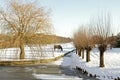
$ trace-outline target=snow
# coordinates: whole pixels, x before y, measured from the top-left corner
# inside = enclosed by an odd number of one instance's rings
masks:
[[[91,56],[91,61],[87,63],[86,61],[85,63],[85,59],[86,57],[83,59],[82,60],[79,56],[78,58],[78,55],[74,54],[75,58],[77,62],[76,66],[82,68],[82,69],[87,71],[89,74],[96,75],[97,77],[98,78],[102,80],[113,80],[118,77],[120,77],[120,49],[118,48],[119,49],[113,48],[112,50],[108,49],[105,53],[104,56],[105,54],[104,59],[105,63],[105,67],[104,68],[100,68],[99,65],[99,51],[97,49],[93,49],[91,52],[90,58]]]
[[[83,59],[73,52],[72,55],[66,55],[68,56],[72,56],[70,57],[65,57],[64,59],[64,57],[59,60],[52,63],[50,64],[53,64],[60,65],[64,67],[68,67],[75,68],[76,66],[83,69],[84,70],[88,72],[88,77],[89,75],[89,74],[96,75],[96,79],[97,78],[101,80],[114,80],[116,78],[120,77],[120,48],[117,48],[109,49],[105,52],[104,56],[105,66],[104,68],[100,68],[99,65],[99,53],[98,48],[97,50],[96,48],[92,50],[90,54],[91,60],[90,62],[86,62],[85,60],[87,59],[85,59],[86,57],[86,53],[85,53],[85,58],[84,59]],[[46,77],[52,76],[50,77],[54,76],[56,78],[58,77],[54,75],[49,75],[43,74],[41,75],[37,74],[39,75],[35,75],[40,78],[41,77],[48,76]]]
[[[85,58],[83,59],[73,52],[72,55],[66,55],[68,56],[72,56],[70,57],[62,58],[59,60],[52,63],[50,64],[62,65],[60,66],[68,67],[68,66],[72,68],[76,68],[76,66],[80,68],[81,68],[89,73],[89,74],[96,75],[98,79],[103,80],[114,80],[116,78],[120,77],[120,48],[116,48],[108,49],[107,50],[104,55],[105,66],[104,68],[100,68],[99,65],[99,52],[97,48],[96,48],[92,50],[90,54],[91,61],[90,62],[86,62],[86,52],[85,54]],[[74,48],[72,43],[68,43],[66,44],[61,44],[63,48],[63,51],[58,51],[60,50],[53,51],[53,45],[46,45],[42,47],[42,48],[46,49],[44,53],[44,51],[41,53],[47,54],[42,57],[40,56],[35,57],[35,59],[44,59],[53,58],[64,54],[69,51],[73,50]],[[0,56],[0,60],[11,60],[9,59],[8,59],[10,54],[14,53],[12,51],[16,50],[19,51],[19,49],[11,48],[6,49],[8,50],[4,49],[1,49],[0,52],[1,53]],[[37,78],[42,77],[48,76],[45,78],[49,77],[47,78],[51,77],[56,78],[60,77],[61,78],[66,78],[63,76],[52,75],[44,74],[38,75],[34,74]],[[28,46],[26,49],[26,55],[27,55],[31,53],[29,50]],[[7,56],[6,56],[7,58],[4,58],[5,55],[9,55]],[[38,52],[33,52],[36,53]],[[46,55],[49,54],[51,55]],[[69,80],[68,78],[67,80]]]
[[[38,45],[37,48],[35,45],[31,46],[30,47],[26,45],[25,48],[25,59],[22,60],[26,60],[39,59],[52,59],[59,56],[63,55],[70,50],[74,49],[73,48],[72,43],[66,43],[64,44],[59,44],[63,47],[63,51],[57,50],[57,48],[54,52],[54,45],[53,44],[43,45],[42,46]],[[11,61],[15,60],[19,61],[20,60],[19,57],[20,53],[19,55],[20,51],[20,49],[18,48],[7,48],[5,49],[0,49],[0,54],[1,52],[0,56],[0,60],[3,61],[10,61],[11,59]]]
[[[36,79],[47,80],[83,80],[83,79],[76,76],[69,76],[64,74],[60,75],[62,74],[38,74],[34,73],[33,75]],[[77,68],[76,67],[74,62],[75,58],[70,58],[73,57],[74,57],[72,53],[70,54],[68,54],[67,57],[64,57],[54,62],[52,62],[49,64],[58,65],[62,67],[70,68],[72,71],[73,68]]]
[[[76,63],[77,65],[76,61],[77,63],[76,58],[74,55],[74,53],[70,53],[72,54],[67,54],[67,57],[64,57],[56,61],[51,63],[52,64],[59,65],[63,67],[70,67],[72,70],[72,68],[76,68]]]
[[[65,76],[66,75],[58,75],[46,74],[33,74],[37,79],[46,80],[84,80],[82,78],[74,77],[71,78],[70,76],[70,78]]]

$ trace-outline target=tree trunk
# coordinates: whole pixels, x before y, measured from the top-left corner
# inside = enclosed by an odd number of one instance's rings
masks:
[[[101,51],[100,54],[100,67],[104,67],[105,66],[104,63],[104,52]]]
[[[81,57],[81,49],[79,49],[78,52],[79,57]]]
[[[89,62],[90,60],[90,50],[86,50],[86,62]]]
[[[87,46],[86,49],[86,62],[89,62],[90,60],[90,52],[92,49],[92,47],[91,46]]]
[[[103,44],[99,46],[100,56],[100,62],[99,67],[105,67],[104,60],[104,52],[106,51],[107,45]]]
[[[76,54],[78,54],[78,48],[76,48]]]
[[[82,55],[82,59],[84,59],[84,49],[81,49]]]
[[[25,57],[24,44],[23,33],[21,32],[19,33],[20,39],[20,59],[24,59]]]
[[[24,45],[24,44],[21,40],[20,43],[20,59],[24,59],[25,58]]]

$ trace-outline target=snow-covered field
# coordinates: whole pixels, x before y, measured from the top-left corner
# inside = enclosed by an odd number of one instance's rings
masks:
[[[54,45],[48,44],[50,45],[45,45],[39,46],[35,47],[37,46],[32,46],[28,47],[30,46],[25,46],[25,58],[26,60],[37,59],[50,59],[56,57],[57,57],[64,54],[69,51],[73,49],[72,43],[67,43],[63,44],[59,44],[62,46],[63,50],[64,51],[58,50],[56,49],[54,52]],[[0,59],[1,61],[8,60],[19,60],[20,50],[19,48],[8,48],[4,49],[0,49]]]

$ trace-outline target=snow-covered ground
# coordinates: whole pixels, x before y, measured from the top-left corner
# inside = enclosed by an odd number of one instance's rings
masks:
[[[120,77],[120,48],[112,48],[114,49],[109,49],[105,52],[104,56],[105,54],[104,59],[105,63],[105,67],[104,68],[100,68],[99,65],[99,51],[97,49],[93,49],[91,52],[90,58],[91,56],[91,61],[87,63],[86,61],[85,63],[85,59],[86,57],[83,59],[82,59],[75,54],[74,56],[77,63],[76,62],[76,66],[77,66],[85,70],[89,73],[93,75],[94,75],[98,76],[96,77],[102,80],[113,80],[118,77]]]

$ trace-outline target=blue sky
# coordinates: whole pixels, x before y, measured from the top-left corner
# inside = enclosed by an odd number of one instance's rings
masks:
[[[113,27],[119,28],[116,26],[119,26],[120,20],[120,0],[39,0],[37,1],[41,3],[37,5],[42,5],[47,8],[50,9],[51,9],[51,15],[53,26],[54,26],[56,35],[64,36],[67,37],[71,37],[74,31],[75,30],[80,26],[78,25],[85,24],[86,24],[92,16],[97,16],[99,12],[103,11],[108,12],[111,14],[112,19],[113,23]],[[1,4],[3,5],[4,0],[0,0],[0,6]],[[119,29],[116,30],[119,31]]]
[[[75,30],[80,26],[78,25],[85,24],[89,21],[92,16],[96,16],[101,12],[103,11],[108,12],[111,14],[112,19],[113,23],[113,27],[117,27],[119,25],[118,22],[120,22],[120,0],[41,0],[41,4],[49,8],[51,8],[52,12],[53,23],[56,30],[56,32],[58,35],[65,36],[71,36],[73,34],[74,30]]]

